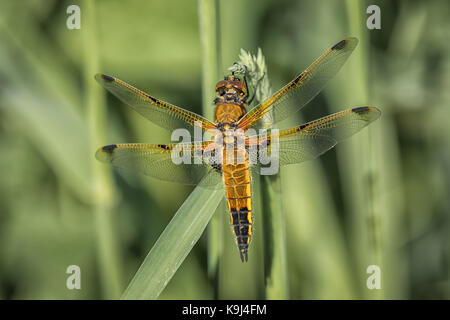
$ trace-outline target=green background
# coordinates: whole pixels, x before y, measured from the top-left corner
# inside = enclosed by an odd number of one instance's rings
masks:
[[[103,90],[94,80],[94,74],[100,72],[115,76],[159,98],[198,113],[202,112],[201,72],[202,64],[197,1],[191,0],[166,1],[6,1],[0,2],[0,299],[102,299],[119,298],[148,252],[193,188],[112,169],[95,161],[94,152],[101,145],[124,142],[168,143],[171,134],[146,120]],[[272,87],[276,90],[303,70],[330,46],[349,36],[358,36],[360,44],[336,78],[302,112],[294,114],[282,126],[288,127],[351,107],[373,105],[383,110],[382,118],[362,132],[316,160],[283,168],[281,178],[286,225],[289,289],[291,299],[375,299],[450,298],[450,197],[450,42],[448,36],[450,3],[444,0],[422,1],[349,1],[220,0],[220,40],[223,72],[237,59],[240,48],[255,52],[259,46],[265,55]],[[207,236],[203,235],[161,295],[160,299],[264,299],[263,259],[261,219],[255,211],[255,233],[247,264],[241,263],[225,210],[215,212],[223,222],[223,252],[216,286],[207,277]],[[81,267],[81,290],[67,290],[65,268],[74,264]],[[381,9],[381,30],[367,30],[366,7],[376,3]],[[81,30],[68,30],[66,9],[72,3],[81,7]],[[368,265],[378,265],[381,269],[381,290],[369,290],[366,286]]]

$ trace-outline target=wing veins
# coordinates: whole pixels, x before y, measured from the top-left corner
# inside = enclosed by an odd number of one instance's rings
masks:
[[[239,122],[239,128],[246,129],[253,125],[260,120],[267,120],[259,126],[263,128],[268,128],[273,124],[287,118],[291,113],[299,110],[317,95],[325,85],[328,80],[334,77],[350,55],[359,41],[355,38],[348,38],[341,41],[329,49],[311,64],[307,69],[265,101],[248,112]],[[292,107],[287,103],[294,94],[299,94],[300,103],[295,107]]]

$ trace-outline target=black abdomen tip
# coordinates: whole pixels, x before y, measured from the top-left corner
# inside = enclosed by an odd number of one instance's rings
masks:
[[[344,48],[346,44],[347,40],[345,39],[343,40],[342,40],[336,44],[330,49],[334,50],[340,50]]]
[[[243,262],[247,262],[248,260],[248,253],[247,249],[244,249],[244,248],[240,250],[240,255],[242,263]]]

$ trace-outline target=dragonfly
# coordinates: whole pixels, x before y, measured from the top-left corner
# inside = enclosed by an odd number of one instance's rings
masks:
[[[359,43],[356,38],[347,38],[340,41],[327,50],[305,70],[267,99],[249,110],[251,99],[245,76],[241,79],[233,73],[217,83],[215,88],[216,96],[211,106],[215,107],[214,122],[202,116],[158,99],[114,77],[99,73],[94,77],[106,89],[123,102],[152,122],[171,131],[181,128],[187,129],[189,133],[214,131],[219,133],[206,140],[167,144],[123,143],[107,145],[97,150],[96,159],[118,168],[133,170],[158,179],[208,188],[223,188],[228,207],[230,221],[242,262],[248,261],[248,250],[253,231],[252,174],[259,165],[258,158],[261,151],[272,153],[275,149],[279,166],[295,164],[314,159],[335,146],[339,142],[353,135],[380,117],[382,111],[372,106],[353,107],[288,129],[279,128],[276,138],[272,135],[242,135],[235,132],[248,132],[252,130],[271,130],[275,124],[291,116],[303,107],[319,93],[330,79],[334,77]],[[178,162],[173,160],[174,151],[179,149],[180,144],[190,161]],[[243,143],[243,148],[228,148],[230,143],[236,142],[238,137]],[[210,161],[218,154],[222,155],[221,161]],[[203,156],[203,161],[194,161],[199,155]],[[229,157],[235,160],[238,155],[241,161],[231,161]],[[256,149],[256,153],[250,151]]]

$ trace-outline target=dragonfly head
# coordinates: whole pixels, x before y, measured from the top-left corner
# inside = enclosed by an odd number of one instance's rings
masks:
[[[241,79],[233,75],[225,76],[224,80],[220,81],[216,84],[216,91],[217,97],[214,101],[215,104],[220,103],[227,103],[244,104],[248,94],[248,91],[246,86]]]

